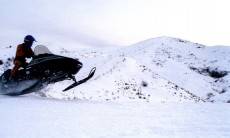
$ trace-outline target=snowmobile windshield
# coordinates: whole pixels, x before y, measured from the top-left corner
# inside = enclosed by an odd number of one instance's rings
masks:
[[[42,45],[39,45],[34,48],[34,53],[36,56],[42,54],[53,54],[47,47]]]

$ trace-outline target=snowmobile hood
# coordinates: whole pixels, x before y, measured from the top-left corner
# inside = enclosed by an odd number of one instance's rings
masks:
[[[62,56],[51,54],[41,54],[37,56],[28,64],[27,68],[32,68],[41,67],[49,69],[60,70],[68,71],[72,74],[76,74],[79,70],[83,66],[81,62],[75,59],[70,58]]]

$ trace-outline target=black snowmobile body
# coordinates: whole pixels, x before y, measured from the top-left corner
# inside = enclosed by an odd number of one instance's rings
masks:
[[[28,65],[25,69],[22,69],[18,71],[17,76],[13,79],[15,80],[9,80],[9,77],[11,73],[11,69],[9,69],[4,72],[0,78],[0,94],[10,95],[14,96],[15,95],[20,95],[30,93],[43,88],[48,85],[48,84],[53,83],[67,79],[71,79],[75,81],[75,83],[69,86],[72,87],[70,88],[66,87],[65,91],[70,89],[78,85],[79,85],[79,81],[78,83],[73,75],[78,73],[80,69],[81,69],[83,65],[79,60],[66,57],[53,54],[50,52],[46,52],[46,47],[38,46],[34,49],[39,48],[44,50],[44,52],[40,52],[39,55],[35,56]],[[82,80],[84,80],[83,82],[81,79],[81,83],[85,82],[91,78],[94,74],[96,68],[93,68],[89,76]]]
[[[42,77],[47,79],[50,81],[55,81],[55,78],[59,78],[62,80],[67,79],[62,77],[60,77],[66,74],[69,75],[77,74],[78,72],[82,67],[83,66],[81,62],[75,59],[70,58],[52,54],[40,54],[33,59],[26,68],[25,71],[25,75],[29,78],[38,78],[42,76]]]

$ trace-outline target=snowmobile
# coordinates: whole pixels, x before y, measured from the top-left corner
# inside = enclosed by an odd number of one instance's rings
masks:
[[[13,80],[9,80],[10,75],[11,73],[11,69],[6,70],[1,76],[0,79],[0,94],[6,95],[15,96],[31,93],[41,89],[45,87],[49,84],[61,81],[68,79],[70,79],[74,81],[74,83],[69,86],[62,91],[66,91],[75,87],[87,81],[91,78],[92,78],[96,70],[96,67],[92,68],[89,74],[86,78],[83,79],[78,81],[76,80],[74,75],[78,73],[79,71],[83,66],[83,64],[77,59],[75,59],[58,55],[56,55],[50,52],[48,48],[44,46],[39,45],[37,46],[36,46],[34,50],[35,56],[29,63],[26,68],[22,69],[19,69],[16,76]]]

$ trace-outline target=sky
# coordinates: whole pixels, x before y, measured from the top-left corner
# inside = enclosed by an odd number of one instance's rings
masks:
[[[35,44],[54,45],[67,48],[80,47],[96,47],[119,46],[129,45],[151,38],[166,36],[174,37],[188,40],[193,42],[211,46],[216,45],[226,45],[230,46],[230,31],[229,26],[230,22],[229,18],[230,9],[228,0],[68,0],[64,1],[60,0],[41,0],[37,1],[23,0],[0,0],[0,28],[1,32],[0,37],[0,47],[4,47],[10,45],[17,45],[23,42],[24,37],[29,34],[33,35],[38,42]]]

